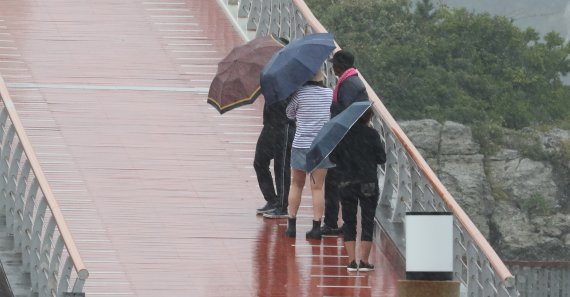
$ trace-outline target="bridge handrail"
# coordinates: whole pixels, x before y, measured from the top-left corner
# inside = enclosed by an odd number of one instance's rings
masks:
[[[512,260],[508,260],[504,262],[510,266],[516,266],[532,268],[570,268],[570,261],[528,261]]]
[[[14,130],[19,142],[23,149],[23,152],[39,186],[39,188],[45,199],[48,208],[54,221],[62,241],[62,245],[64,245],[71,263],[65,263],[65,265],[74,267],[78,277],[73,285],[73,292],[82,292],[84,283],[89,275],[87,268],[81,257],[77,247],[59,206],[41,166],[39,162],[12,101],[6,85],[2,77],[0,77],[0,99],[3,103]],[[58,297],[62,295],[61,289],[66,290],[67,280],[61,280],[66,276],[62,275],[57,288],[51,288],[58,293]],[[58,242],[53,243],[57,249]],[[50,235],[44,233],[44,237]],[[57,269],[58,265],[52,265]],[[51,256],[54,256],[55,251]],[[55,255],[60,257],[62,255]]]
[[[506,266],[478,229],[441,182],[413,144],[400,127],[381,101],[379,97],[366,81],[362,74],[361,77],[368,91],[370,99],[373,101],[373,106],[378,114],[387,122],[389,127],[394,134],[417,165],[419,169],[426,177],[434,189],[440,196],[466,230],[489,260],[491,264],[500,277],[507,286],[512,286],[514,283],[514,277]],[[327,32],[323,25],[317,19],[303,0],[292,0],[295,4],[309,25],[313,28],[314,32],[322,33]]]

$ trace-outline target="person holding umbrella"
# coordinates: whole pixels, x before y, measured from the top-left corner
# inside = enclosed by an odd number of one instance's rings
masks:
[[[369,271],[374,270],[374,265],[370,264],[368,260],[372,245],[374,226],[374,219],[379,197],[378,166],[386,163],[386,153],[378,132],[373,128],[369,126],[370,121],[373,114],[372,109],[368,109],[350,129],[345,136],[330,154],[330,160],[335,163],[339,174],[338,178],[339,182],[338,188],[342,209],[344,244],[349,258],[348,271]],[[358,264],[356,258],[356,238],[357,210],[359,203],[361,211],[361,246],[360,260]]]
[[[266,202],[264,206],[256,210],[258,214],[263,214],[272,218],[279,217],[286,217],[288,191],[290,186],[290,167],[289,162],[291,145],[294,132],[294,123],[287,118],[285,111],[287,105],[287,101],[279,102],[273,105],[267,104],[267,96],[266,98],[263,111],[263,128],[258,138],[253,165],[257,176],[259,187]],[[290,42],[286,38],[270,35],[257,37],[246,43],[233,48],[227,56],[219,62],[217,72],[210,85],[207,102],[222,114],[241,106],[254,103],[261,93],[261,71],[275,54],[284,48]],[[269,165],[272,159],[274,160],[275,186]]]
[[[292,176],[292,182],[289,194],[289,213],[288,224],[286,235],[290,237],[296,237],[296,217],[300,204],[302,191],[304,187],[308,170],[306,164],[306,155],[315,137],[323,126],[330,118],[330,105],[332,101],[332,90],[324,86],[322,82],[323,78],[322,72],[319,70],[315,76],[292,94],[291,101],[287,108],[287,116],[296,121],[297,127],[292,146],[291,158]],[[313,204],[313,228],[305,234],[307,239],[321,239],[320,225],[324,210],[324,195],[323,188],[326,175],[327,169],[335,166],[326,158],[311,174],[311,189]]]
[[[335,117],[343,111],[354,102],[365,101],[370,101],[365,87],[362,81],[359,77],[357,71],[354,67],[354,58],[353,54],[345,50],[340,50],[335,53],[330,61],[332,64],[335,75],[339,77],[333,93],[333,101],[331,105],[331,117]],[[322,235],[336,235],[341,233],[342,229],[338,227],[339,201],[338,191],[339,175],[339,170],[333,167],[327,174],[325,185],[325,202],[324,223],[321,229]]]
[[[258,139],[256,146],[253,166],[255,170],[259,187],[266,202],[265,205],[257,210],[257,214],[261,214],[266,218],[287,218],[288,195],[291,181],[290,159],[291,147],[295,131],[295,123],[287,118],[286,111],[289,100],[284,100],[273,104],[264,103],[263,116],[263,127]],[[273,169],[275,184],[269,167],[272,159],[274,163]],[[285,37],[278,38],[286,46],[289,42]]]

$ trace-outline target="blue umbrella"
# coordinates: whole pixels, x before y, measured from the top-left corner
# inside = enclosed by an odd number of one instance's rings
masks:
[[[362,101],[353,103],[342,112],[327,122],[321,129],[313,141],[306,157],[307,172],[312,172],[333,150],[347,133],[350,129],[367,110],[371,106],[371,102],[367,101]]]
[[[290,43],[275,54],[272,57],[261,71],[261,93],[264,95],[266,104],[272,104],[280,100],[284,100],[311,78],[315,76],[324,62],[336,46],[332,34],[328,33],[314,33],[303,37]]]

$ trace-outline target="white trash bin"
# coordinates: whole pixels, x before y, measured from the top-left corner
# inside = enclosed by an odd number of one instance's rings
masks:
[[[411,280],[453,280],[453,216],[451,212],[407,212],[405,220],[405,230],[406,250],[405,254],[406,262],[406,279]]]

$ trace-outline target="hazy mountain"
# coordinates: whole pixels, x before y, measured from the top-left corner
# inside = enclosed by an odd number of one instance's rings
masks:
[[[533,27],[542,35],[548,32],[553,31],[559,32],[562,37],[566,38],[566,40],[570,40],[570,0],[495,0],[437,0],[433,3],[447,4],[451,7],[462,7],[479,12],[488,12],[494,15],[502,15],[514,19],[516,25],[522,28]]]

